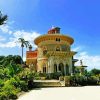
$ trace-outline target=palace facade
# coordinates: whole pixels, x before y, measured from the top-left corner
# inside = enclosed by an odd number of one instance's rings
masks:
[[[36,50],[32,51],[32,47],[30,45],[29,49],[30,50],[26,52],[26,64],[28,65],[36,71],[38,72],[45,73],[51,73],[60,72],[64,75],[68,75],[72,73],[73,73],[74,68],[74,64],[75,60],[74,61],[73,56],[77,53],[73,51],[71,51],[71,45],[73,44],[74,40],[72,37],[65,35],[64,35],[60,33],[60,28],[58,27],[56,27],[51,29],[46,33],[48,34],[42,35],[40,36],[35,39],[34,42],[37,46]]]

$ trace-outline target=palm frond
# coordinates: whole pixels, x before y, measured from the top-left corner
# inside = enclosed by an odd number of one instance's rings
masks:
[[[20,38],[18,39],[21,44],[21,48],[22,47],[26,46],[27,48],[30,44],[29,41],[25,41],[25,39],[24,38]]]
[[[22,41],[24,42],[25,41],[24,38],[20,38],[17,40]]]
[[[30,44],[29,41],[25,41],[25,44],[26,48],[29,47]]]
[[[0,25],[6,24],[5,23],[6,19],[7,21],[8,16],[6,15],[2,15],[1,10],[0,12]]]

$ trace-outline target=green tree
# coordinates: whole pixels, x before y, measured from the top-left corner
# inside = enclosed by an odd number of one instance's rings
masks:
[[[12,77],[14,77],[14,75],[16,75],[22,71],[22,67],[19,65],[17,65],[12,61],[8,66],[9,71],[9,75]]]
[[[7,15],[3,15],[0,10],[0,25],[6,24],[5,23],[5,22],[7,19]]]
[[[15,56],[11,55],[7,55],[9,56],[0,56],[0,68],[1,68],[5,67],[11,63],[9,62],[13,62],[12,61],[16,64],[21,64],[21,62],[22,58],[18,55],[13,55]]]
[[[95,68],[90,71],[91,75],[96,75],[100,74],[100,70]]]
[[[20,38],[17,40],[21,43],[22,53],[22,61],[23,59],[23,49],[25,45],[26,47],[26,49],[29,45],[29,41],[25,41],[25,39],[24,38]]]

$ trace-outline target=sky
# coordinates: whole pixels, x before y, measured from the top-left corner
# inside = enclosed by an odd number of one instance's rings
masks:
[[[72,49],[73,51],[77,51],[77,54],[73,57],[83,61],[83,64],[88,66],[87,69],[97,68],[100,69],[100,0],[0,0],[0,10],[3,14],[7,14],[8,15],[8,19],[5,25],[0,26],[0,55],[5,55],[5,56],[10,54],[15,55],[21,55],[21,51],[20,44],[16,41],[18,41],[18,38],[22,37],[26,40],[31,41],[29,42],[33,45],[33,51],[36,47],[33,42],[36,37],[47,33],[48,29],[49,29],[53,26],[57,26],[61,28],[61,33],[67,35],[68,35],[74,38],[74,44],[72,45]],[[24,58],[25,60],[26,50],[28,49],[24,49]],[[75,64],[79,66],[79,61]]]

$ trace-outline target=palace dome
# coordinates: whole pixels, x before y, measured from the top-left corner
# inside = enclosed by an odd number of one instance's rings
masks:
[[[70,45],[73,44],[74,40],[73,38],[67,35],[64,35],[60,33],[60,28],[59,27],[55,27],[55,28],[50,29],[47,34],[43,35],[42,35],[38,37],[34,40],[34,42],[37,46],[40,42],[51,40],[58,40],[56,39],[61,40],[68,42]]]

